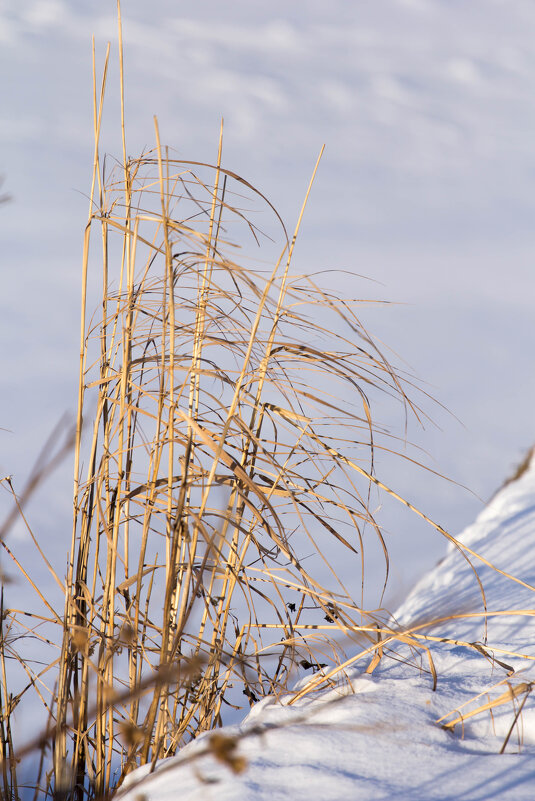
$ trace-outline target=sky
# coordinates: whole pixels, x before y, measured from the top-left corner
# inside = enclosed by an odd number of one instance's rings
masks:
[[[154,144],[153,117],[157,113],[162,139],[187,159],[214,162],[221,117],[225,125],[223,164],[259,187],[293,228],[320,147],[326,146],[295,253],[295,272],[344,271],[328,274],[330,285],[343,294],[389,301],[392,305],[363,306],[363,323],[398,354],[397,362],[424,382],[422,386],[444,406],[421,400],[437,424],[409,428],[408,437],[425,450],[425,462],[471,491],[407,468],[399,459],[384,458],[377,469],[394,488],[455,534],[469,522],[533,442],[534,348],[533,318],[535,230],[535,91],[535,8],[530,0],[444,0],[318,1],[194,2],[124,0],[123,10],[126,80],[127,150],[132,155]],[[0,9],[0,56],[2,115],[0,122],[0,174],[11,201],[0,209],[2,284],[0,303],[2,396],[0,430],[0,475],[11,474],[20,489],[43,442],[63,412],[75,412],[82,240],[87,215],[92,156],[91,35],[95,37],[98,65],[102,65],[107,41],[113,45],[102,143],[111,160],[120,156],[115,1],[3,0]],[[383,518],[393,559],[391,599],[396,600],[445,550],[440,538],[402,511],[386,507]],[[55,553],[60,571],[70,533],[71,465],[66,462],[29,506],[31,524]],[[387,419],[397,436],[404,437],[403,415]],[[0,493],[0,510],[7,510],[9,497]],[[25,546],[21,528],[11,535]]]
[[[353,798],[374,801],[529,801],[533,798],[535,739],[533,600],[535,569],[535,464],[520,479],[507,486],[460,536],[461,543],[487,557],[494,565],[531,585],[524,587],[477,561],[487,597],[488,627],[485,637],[480,590],[469,566],[458,550],[451,546],[444,561],[429,572],[411,592],[389,625],[413,638],[409,646],[388,639],[379,664],[368,674],[371,652],[338,670],[334,665],[302,679],[296,694],[276,699],[271,695],[254,705],[242,724],[203,734],[168,760],[161,760],[153,774],[148,764],[130,774],[116,801],[134,801],[141,796],[148,801],[268,801],[336,801]],[[437,675],[434,684],[425,647],[429,648]],[[221,760],[223,738],[235,747]],[[444,621],[446,614],[467,615]]]

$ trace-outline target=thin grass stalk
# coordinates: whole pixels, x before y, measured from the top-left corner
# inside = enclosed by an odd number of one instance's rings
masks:
[[[66,732],[67,706],[73,655],[69,639],[69,630],[78,624],[77,616],[72,616],[73,576],[74,564],[72,558],[75,552],[77,515],[77,506],[79,499],[79,482],[82,427],[82,414],[84,399],[85,347],[86,325],[87,287],[89,253],[89,238],[94,205],[95,185],[97,179],[101,196],[102,188],[100,173],[99,144],[103,105],[109,58],[109,44],[105,55],[103,75],[101,83],[100,100],[97,108],[97,91],[95,59],[95,45],[93,37],[93,87],[94,139],[95,145],[89,207],[89,218],[85,230],[83,256],[81,312],[80,317],[80,344],[78,398],[78,403],[74,455],[74,508],[71,553],[66,583],[66,600],[63,635],[62,654],[57,697],[57,718],[61,724],[54,742],[54,770],[56,778],[64,774],[67,757]],[[82,706],[81,715],[85,726],[84,710]],[[72,769],[77,773],[79,767],[75,764]],[[83,692],[80,697],[83,705],[85,700]],[[83,607],[80,611],[83,618]]]
[[[0,661],[1,673],[0,696],[0,754],[2,770],[3,796],[7,799],[13,798],[15,758],[11,733],[10,721],[11,711],[11,698],[8,689],[5,661],[5,644],[6,640],[5,629],[4,600],[4,593],[2,585],[0,597]]]
[[[158,125],[156,117],[154,120],[158,160],[158,170],[162,219],[163,236],[165,248],[165,266],[168,288],[168,359],[168,391],[167,450],[168,454],[167,477],[167,504],[166,537],[168,576],[168,589],[164,605],[163,632],[160,660],[164,664],[169,658],[169,642],[174,623],[173,618],[173,608],[176,604],[176,596],[177,557],[180,547],[180,527],[173,523],[173,507],[174,437],[175,420],[174,401],[175,371],[175,311],[173,262],[169,226],[169,189],[168,156],[165,160],[166,173],[164,177],[161,145]],[[160,704],[161,712],[155,738],[158,743],[163,739],[167,724],[165,710],[166,686]]]

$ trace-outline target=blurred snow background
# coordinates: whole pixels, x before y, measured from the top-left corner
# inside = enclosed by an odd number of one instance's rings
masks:
[[[188,159],[215,161],[220,118],[225,117],[224,164],[257,186],[275,205],[291,230],[321,145],[327,145],[295,254],[295,272],[341,269],[351,272],[327,277],[330,284],[349,295],[390,300],[394,306],[363,307],[363,323],[398,353],[456,418],[427,402],[426,406],[439,427],[409,428],[408,437],[426,449],[429,465],[471,489],[475,494],[406,468],[399,460],[384,459],[377,469],[398,491],[455,534],[469,523],[533,440],[535,249],[535,7],[530,0],[359,0],[246,2],[127,0],[123,3],[128,152],[133,155],[154,144],[153,115],[158,114],[162,139]],[[0,302],[2,398],[0,430],[0,475],[12,474],[19,490],[43,441],[64,410],[75,411],[80,266],[92,157],[91,37],[94,33],[100,66],[108,39],[113,47],[102,149],[119,158],[115,0],[3,0],[0,9],[1,76],[0,173],[13,200],[0,211],[3,271]],[[440,538],[400,509],[385,509],[383,519],[394,564],[390,602],[401,600],[407,589],[445,550]],[[64,572],[63,542],[70,542],[70,464],[65,464],[30,506],[30,523],[55,554],[58,571]],[[402,415],[390,418],[399,437],[404,435]],[[8,493],[0,493],[1,510],[7,509]]]

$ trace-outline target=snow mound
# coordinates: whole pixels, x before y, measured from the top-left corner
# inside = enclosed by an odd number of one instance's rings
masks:
[[[406,645],[387,651],[372,676],[352,668],[338,687],[311,693],[290,705],[267,698],[255,705],[241,725],[220,730],[232,755],[247,760],[244,771],[240,761],[233,762],[236,771],[217,759],[217,750],[210,734],[202,735],[173,758],[161,761],[151,775],[147,766],[128,776],[127,785],[117,796],[126,801],[286,801],[349,801],[353,799],[411,801],[481,801],[488,799],[531,801],[535,798],[535,702],[531,692],[535,680],[535,458],[520,478],[502,489],[458,541],[485,558],[490,565],[467,553],[484,587],[485,601],[471,564],[452,543],[445,557],[414,589],[392,619],[392,626],[408,633],[421,647]],[[436,690],[426,647],[430,650],[438,678]],[[460,615],[455,620],[442,620],[451,615]]]

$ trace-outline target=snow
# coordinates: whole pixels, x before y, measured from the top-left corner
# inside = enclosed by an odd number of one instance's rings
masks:
[[[438,678],[435,691],[426,648],[390,643],[373,675],[365,672],[369,660],[347,668],[335,687],[314,690],[291,704],[292,695],[279,700],[269,697],[256,704],[241,725],[223,729],[218,735],[236,739],[234,752],[231,740],[211,740],[212,734],[204,734],[174,757],[160,762],[151,775],[148,766],[133,772],[118,795],[123,801],[237,801],[242,799],[324,801],[350,799],[411,801],[508,799],[533,801],[535,784],[535,705],[530,690],[535,678],[535,612],[533,600],[535,577],[535,457],[521,478],[504,487],[459,538],[460,544],[478,553],[502,572],[471,556],[486,591],[487,631],[482,594],[471,567],[455,545],[450,544],[446,557],[415,587],[389,624],[413,637],[428,635],[439,639],[418,642],[429,647]],[[231,758],[244,758],[247,766],[240,773],[216,758],[222,742],[231,745]],[[456,613],[467,616],[439,623],[439,619]],[[459,723],[447,729],[443,725],[463,716]],[[303,681],[318,681],[318,676]]]

